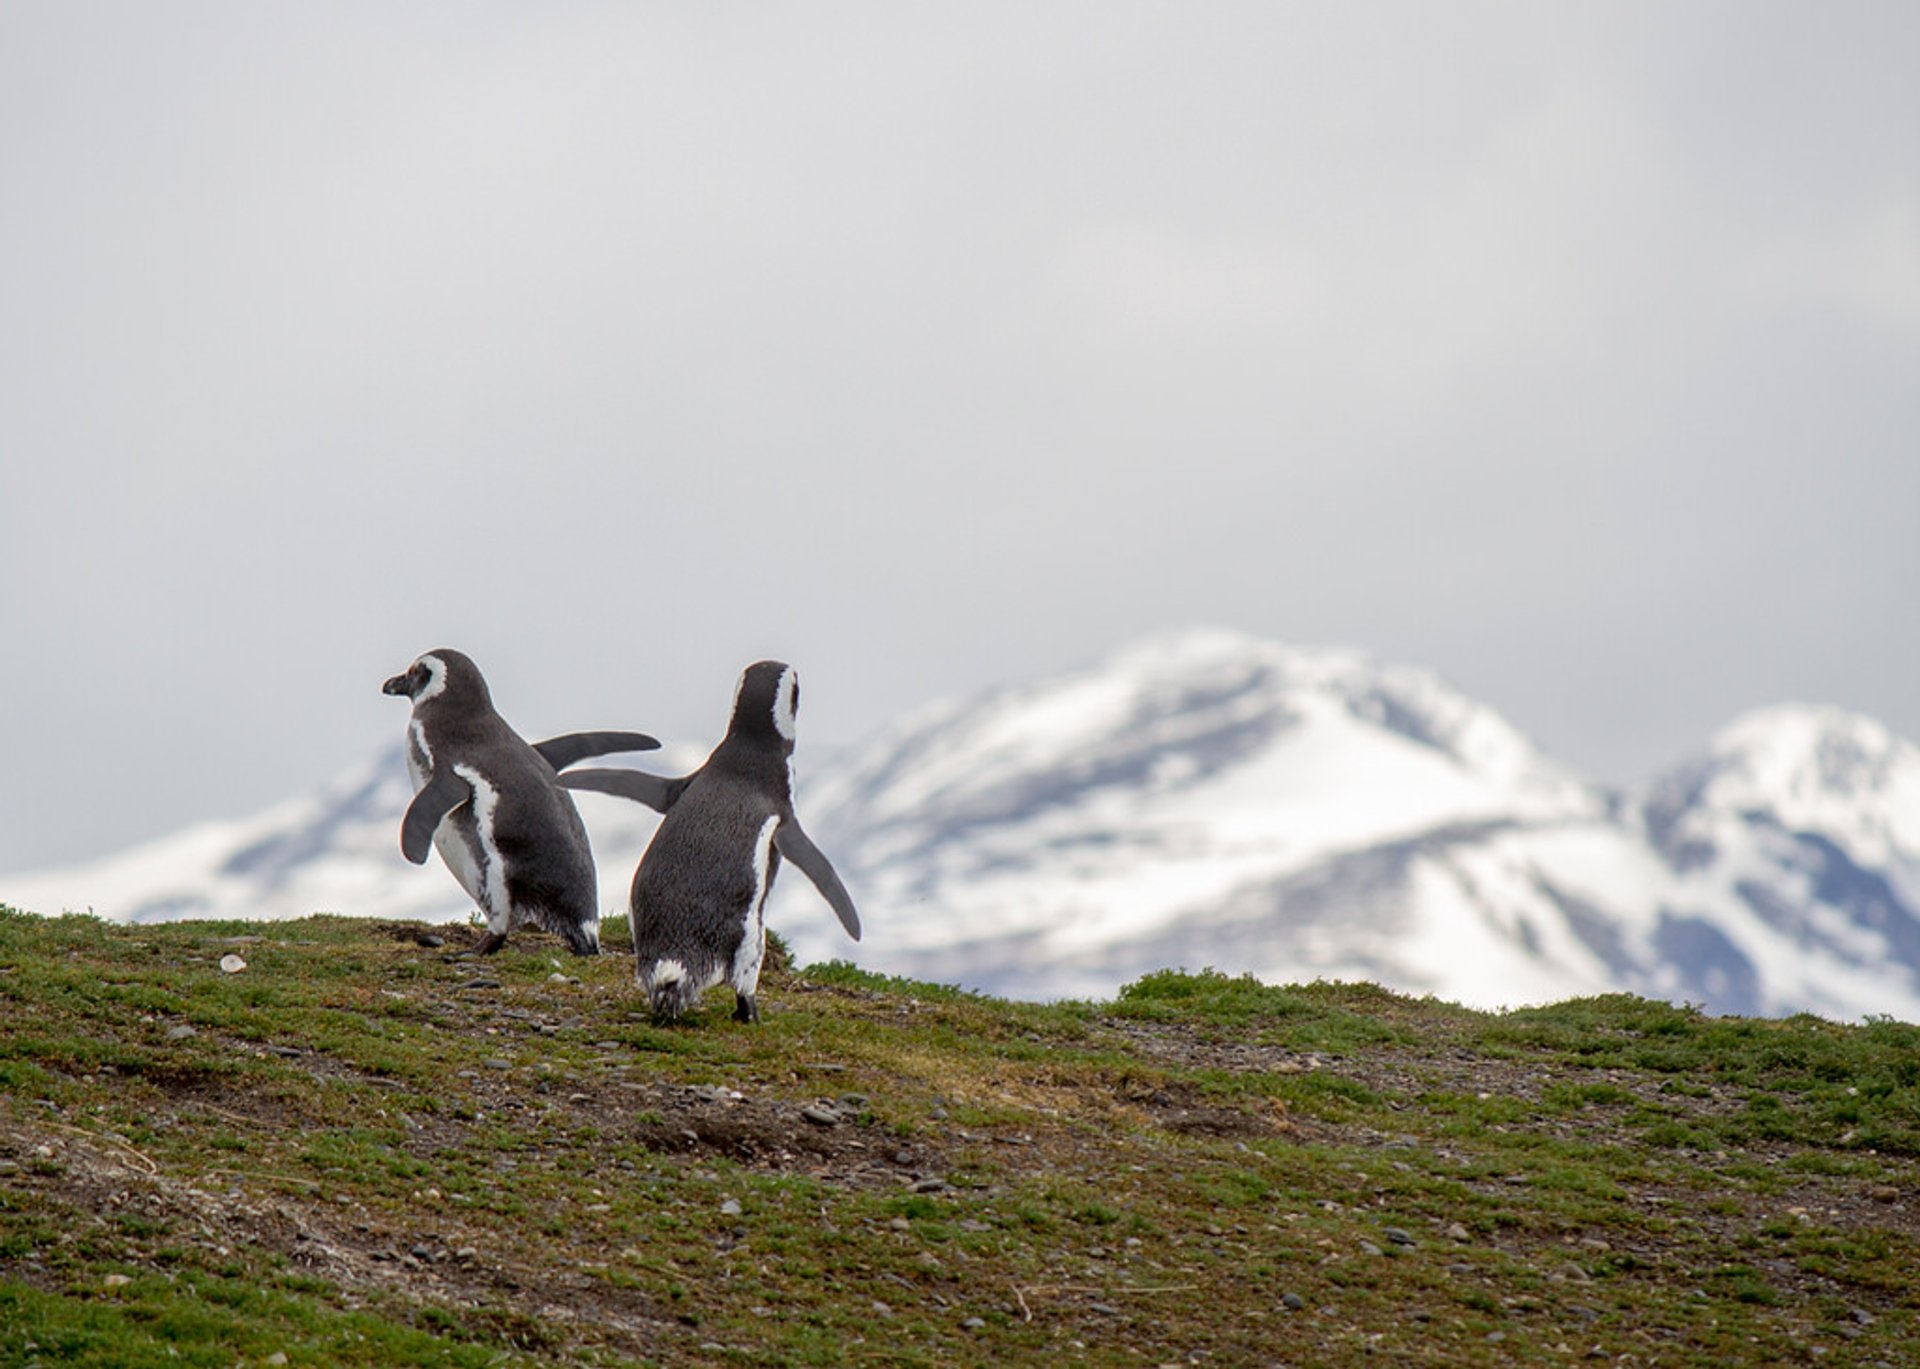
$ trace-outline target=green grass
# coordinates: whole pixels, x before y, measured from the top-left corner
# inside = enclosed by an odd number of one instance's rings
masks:
[[[1920,1031],[1902,1024],[1724,1019],[1619,995],[1493,1015],[1350,983],[1274,986],[1212,972],[1151,974],[1106,1003],[1017,1004],[833,965],[768,971],[760,1027],[733,1024],[723,992],[670,1029],[648,1022],[622,955],[578,962],[536,935],[483,962],[417,943],[424,930],[343,919],[134,927],[0,911],[0,1364],[612,1364],[1415,1363],[1903,1364],[1914,1336],[1920,1245]],[[229,950],[249,961],[241,975],[217,969]]]

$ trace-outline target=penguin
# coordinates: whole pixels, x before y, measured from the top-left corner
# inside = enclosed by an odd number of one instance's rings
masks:
[[[727,735],[697,771],[674,780],[630,770],[592,769],[565,772],[558,781],[567,788],[609,793],[636,801],[665,814],[636,871],[630,896],[637,980],[656,1021],[670,1021],[690,1009],[707,989],[726,981],[736,993],[735,1021],[758,1022],[756,992],[765,950],[764,906],[784,857],[800,868],[820,891],[854,941],[860,938],[860,922],[852,900],[830,862],[803,830],[793,809],[791,768],[799,683],[791,665],[763,660],[748,667],[737,683]]]
[[[652,750],[661,743],[639,732],[568,733],[530,746],[496,713],[482,673],[467,655],[443,647],[420,656],[407,671],[384,682],[383,693],[408,697],[413,704],[406,758],[416,793],[402,823],[401,847],[408,861],[424,864],[431,846],[486,916],[488,930],[478,949],[484,955],[498,951],[513,928],[531,923],[564,936],[577,955],[599,954],[596,874],[587,835],[571,796],[556,783],[556,771],[564,765],[610,752]]]

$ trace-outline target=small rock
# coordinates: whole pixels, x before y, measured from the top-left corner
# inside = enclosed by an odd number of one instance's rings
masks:
[[[1850,1317],[1861,1326],[1871,1326],[1878,1320],[1872,1313],[1863,1308],[1856,1307],[1849,1310]]]
[[[889,1221],[889,1228],[898,1232],[911,1232],[911,1223],[906,1217],[895,1217]]]
[[[198,1032],[190,1025],[176,1025],[168,1030],[165,1034],[165,1039],[169,1041],[180,1041],[195,1037]]]
[[[479,1253],[476,1247],[470,1246],[463,1246],[453,1252],[455,1259],[462,1262],[469,1262],[477,1258]]]
[[[831,1106],[812,1104],[802,1109],[801,1116],[811,1123],[822,1126],[835,1126],[842,1120],[841,1115]]]
[[[937,1178],[927,1178],[912,1184],[912,1191],[916,1193],[929,1194],[945,1191],[948,1186],[945,1180]]]
[[[430,1262],[434,1259],[432,1249],[424,1244],[414,1244],[410,1250],[411,1255],[418,1260]]]
[[[720,1209],[721,1215],[732,1216],[740,1216],[743,1211],[742,1205],[737,1198],[729,1198],[722,1203]]]
[[[118,1273],[105,1275],[102,1281],[104,1287],[111,1289],[124,1287],[131,1283],[131,1277]]]
[[[893,1310],[891,1306],[883,1301],[877,1299],[872,1301],[871,1305],[872,1309],[877,1315],[888,1316],[892,1314]]]
[[[418,937],[417,942],[420,946],[430,949],[436,949],[442,947],[446,944],[444,938],[436,934],[424,934]]]
[[[1449,1239],[1458,1242],[1468,1242],[1471,1238],[1471,1233],[1463,1224],[1456,1222],[1449,1225],[1445,1233]]]
[[[1413,1247],[1416,1243],[1410,1233],[1399,1227],[1387,1227],[1384,1233],[1390,1242],[1399,1246]]]
[[[903,1167],[909,1166],[914,1162],[911,1153],[905,1150],[894,1152],[893,1163]]]
[[[1306,1307],[1305,1300],[1298,1294],[1294,1292],[1286,1292],[1281,1299],[1283,1304],[1289,1311],[1301,1311]]]
[[[456,986],[459,990],[497,988],[501,982],[495,978],[484,976],[476,976]]]
[[[1101,1314],[1111,1316],[1119,1315],[1117,1310],[1111,1306],[1098,1302],[1091,1302],[1087,1305],[1091,1311]]]
[[[488,1069],[500,1071],[507,1071],[512,1069],[512,1062],[499,1058],[487,1058],[482,1061],[483,1066]]]
[[[1383,1249],[1377,1245],[1369,1241],[1360,1241],[1360,1247],[1363,1253],[1372,1256],[1380,1256],[1384,1254]]]
[[[962,1324],[963,1329],[972,1330],[977,1330],[984,1329],[987,1324],[985,1320],[975,1315],[964,1320]]]
[[[1503,1342],[1506,1338],[1506,1333],[1499,1331],[1495,1331],[1488,1334],[1485,1339],[1490,1344],[1498,1344]]]
[[[553,983],[564,983],[568,982],[568,976],[561,972],[556,970],[548,975],[548,982]]]
[[[288,1357],[284,1351],[277,1351],[264,1359],[263,1364],[270,1366],[282,1366],[289,1363]]]
[[[245,971],[247,967],[247,962],[237,954],[229,953],[221,958],[219,962],[219,969],[225,974],[233,974]]]

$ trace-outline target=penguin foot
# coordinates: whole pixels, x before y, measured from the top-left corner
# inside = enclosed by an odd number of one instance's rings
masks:
[[[758,1023],[761,1019],[754,996],[736,993],[736,1007],[732,1015],[734,1020],[744,1023]]]
[[[476,944],[475,953],[482,956],[492,955],[498,951],[506,944],[507,936],[502,933],[494,933],[490,931]]]

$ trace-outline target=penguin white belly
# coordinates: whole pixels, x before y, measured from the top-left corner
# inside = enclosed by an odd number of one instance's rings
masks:
[[[483,867],[455,820],[457,809],[441,820],[433,835],[433,846],[460,885],[491,920],[493,911],[488,905]],[[432,754],[420,721],[416,718],[410,724],[405,756],[411,782],[416,795],[431,779]]]
[[[466,781],[473,792],[471,799],[449,812],[435,829],[432,842],[450,872],[487,917],[489,930],[504,935],[510,921],[510,901],[506,888],[504,863],[492,839],[491,824],[498,797],[497,791],[470,766],[456,765],[453,772]],[[408,767],[416,793],[430,780],[431,753],[416,722],[407,755]]]
[[[476,856],[466,835],[457,824],[452,814],[441,821],[434,834],[433,845],[460,885],[488,917],[490,926],[496,915],[496,910],[489,906],[485,873],[482,863]]]

